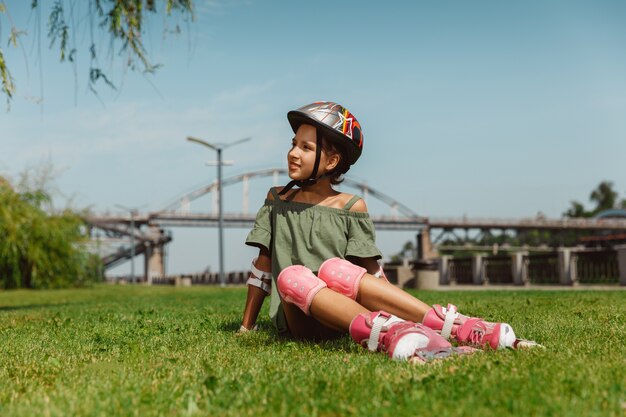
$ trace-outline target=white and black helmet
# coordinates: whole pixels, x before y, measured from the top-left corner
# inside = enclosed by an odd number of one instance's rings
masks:
[[[280,192],[284,194],[295,185],[300,187],[314,184],[320,179],[317,175],[322,147],[322,138],[326,139],[339,148],[344,159],[340,173],[345,173],[357,161],[361,154],[363,146],[363,135],[361,126],[356,117],[345,108],[337,103],[324,101],[309,104],[288,112],[287,117],[292,128],[295,133],[302,124],[308,124],[314,126],[317,131],[317,151],[315,164],[312,174],[308,180],[292,181]]]

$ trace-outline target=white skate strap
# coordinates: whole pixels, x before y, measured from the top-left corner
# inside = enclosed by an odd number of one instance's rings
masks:
[[[255,263],[257,259],[256,257],[252,262],[250,267],[252,276],[248,278],[246,284],[254,286],[260,288],[264,291],[269,294],[271,290],[271,273],[262,271],[255,267]]]
[[[452,305],[453,304],[449,304],[445,312],[445,317],[443,326],[441,332],[441,336],[448,340],[449,340],[451,335],[453,326],[455,321],[458,316],[458,314],[456,310],[456,306]]]
[[[373,351],[377,351],[379,343],[379,337],[382,330],[388,318],[383,316],[379,314],[374,319],[372,323],[372,329],[370,333],[370,337],[369,337],[367,346],[368,350]]]

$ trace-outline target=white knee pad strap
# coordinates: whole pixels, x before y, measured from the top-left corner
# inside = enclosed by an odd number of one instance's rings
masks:
[[[271,273],[262,271],[258,269],[255,265],[257,258],[255,258],[252,262],[250,267],[251,271],[251,275],[248,279],[246,283],[247,285],[251,285],[259,288],[269,294],[271,290]]]

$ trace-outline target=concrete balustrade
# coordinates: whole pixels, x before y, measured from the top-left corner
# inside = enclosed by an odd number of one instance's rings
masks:
[[[577,286],[584,277],[584,283],[617,283],[626,287],[626,244],[615,248],[617,259],[618,273],[615,269],[613,249],[599,250],[580,248],[560,248],[555,252],[543,254],[531,255],[527,252],[523,251],[512,253],[509,260],[511,276],[499,276],[490,282],[489,274],[497,274],[508,260],[501,257],[489,257],[482,254],[475,254],[471,258],[457,258],[447,255],[439,257],[439,285],[457,285],[460,272],[464,282],[479,285],[501,284],[507,282],[520,286],[527,286],[531,284],[550,284],[568,286]],[[471,260],[471,277],[468,276],[464,266]],[[580,276],[579,266],[583,267],[587,274]]]

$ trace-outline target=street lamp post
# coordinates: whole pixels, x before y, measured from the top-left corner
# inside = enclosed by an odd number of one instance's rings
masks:
[[[225,286],[224,266],[223,257],[223,214],[222,181],[222,151],[227,148],[247,141],[251,139],[250,137],[244,138],[227,144],[221,143],[216,143],[212,144],[200,139],[193,137],[187,137],[187,140],[207,147],[217,152],[217,176],[218,198],[218,234],[219,256],[219,276],[221,287]]]

